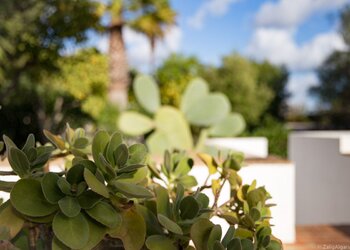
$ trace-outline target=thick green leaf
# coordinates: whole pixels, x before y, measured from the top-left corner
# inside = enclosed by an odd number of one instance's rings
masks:
[[[54,217],[56,213],[56,210],[55,212],[47,216],[37,217],[32,217],[23,215],[23,219],[24,218],[28,221],[36,223],[45,224],[52,223]]]
[[[170,217],[171,213],[171,207],[170,205],[168,192],[164,187],[160,186],[159,186],[155,188],[156,199],[157,203],[157,212],[158,214],[162,214]]]
[[[41,187],[44,195],[47,201],[52,204],[57,204],[58,201],[64,197],[64,195],[60,189],[57,183],[59,177],[57,174],[48,172],[50,173],[48,173],[45,174],[41,182]]]
[[[153,129],[154,128],[154,124],[153,120],[146,116],[141,114],[134,111],[126,111],[121,114],[118,121],[118,126],[119,128],[122,132],[131,136],[140,136],[147,133]]]
[[[228,244],[227,249],[228,250],[243,250],[241,243],[241,240],[237,238],[232,239]]]
[[[65,178],[61,177],[59,177],[57,181],[57,184],[62,193],[63,193],[67,195],[72,195],[71,189],[71,185]]]
[[[200,207],[199,203],[196,200],[193,196],[188,196],[184,198],[183,198],[180,204],[181,218],[184,219],[191,219],[195,218],[199,211]]]
[[[267,248],[265,249],[268,250],[282,250],[283,248],[281,244],[281,243],[276,240],[271,240],[271,241]]]
[[[157,218],[153,212],[151,211],[145,206],[137,204],[138,205],[135,205],[137,212],[144,218],[146,225],[147,231],[147,235],[162,234],[163,234],[163,230],[160,224],[159,223]]]
[[[114,152],[114,161],[118,167],[123,167],[126,163],[128,159],[129,155],[128,149],[126,145],[127,144],[120,144]]]
[[[254,250],[254,245],[252,241],[248,239],[243,239],[241,240],[242,250]]]
[[[207,249],[207,245],[209,236],[211,231],[214,226],[214,224],[207,219],[202,218],[204,219],[200,219],[196,222],[195,222],[191,228],[190,234],[195,246],[197,250],[203,250]]]
[[[197,153],[198,156],[204,164],[208,167],[210,175],[211,174],[215,174],[217,170],[218,164],[215,159],[211,155],[203,153]]]
[[[149,190],[144,187],[131,183],[129,183],[118,181],[117,180],[110,183],[118,190],[118,191],[127,196],[131,198],[151,198],[154,196],[153,195]]]
[[[181,159],[177,165],[174,171],[174,175],[177,176],[187,175],[190,171],[193,165],[193,160],[184,157],[184,158]]]
[[[137,143],[139,144],[134,144],[129,147],[129,155],[128,164],[141,164],[145,163],[146,158],[148,153],[147,154],[147,149],[145,145],[143,144],[141,144]]]
[[[0,228],[5,228],[8,230],[9,236],[11,239],[17,235],[22,228],[24,224],[24,219],[19,216],[13,208],[10,202],[8,201],[6,202],[0,206]]]
[[[118,176],[118,181],[123,182],[132,183],[137,184],[143,181],[148,175],[148,168],[146,167],[142,167],[131,173],[122,174]]]
[[[25,215],[30,216],[37,217],[46,216],[51,214],[58,209],[58,207],[47,202],[42,191],[41,185],[39,181],[32,179],[20,179],[15,185],[12,190],[10,195],[10,199],[13,206],[16,210]]]
[[[197,181],[195,177],[190,175],[184,175],[186,176],[181,176],[181,177],[177,179],[178,183],[182,185],[183,187],[187,189],[198,185]]]
[[[148,249],[151,250],[177,250],[177,248],[175,246],[174,241],[167,237],[163,235],[153,235],[148,237],[145,243]]]
[[[160,106],[160,96],[159,89],[153,78],[149,76],[145,75],[140,75],[135,78],[133,85],[133,89],[135,94],[135,96],[138,102],[147,112],[151,113],[155,113],[158,109]]]
[[[78,215],[79,214],[81,210],[81,206],[80,206],[78,201],[77,198],[68,196],[66,196],[59,201],[58,204],[62,213],[68,217],[74,217]]]
[[[78,149],[83,149],[87,147],[89,143],[89,140],[88,139],[84,137],[79,137],[81,138],[77,138],[74,143],[73,146]]]
[[[124,168],[118,170],[118,174],[127,173],[134,172],[138,169],[147,166],[144,164],[132,164],[134,165],[130,165],[123,167]]]
[[[11,147],[9,151],[8,159],[11,166],[15,173],[21,177],[25,177],[29,175],[30,169],[30,163],[25,153],[19,149],[14,147]]]
[[[55,145],[58,149],[63,150],[65,149],[65,143],[63,139],[61,138],[63,137],[58,136],[53,134],[47,130],[44,130],[43,132],[46,137]]]
[[[26,155],[29,150],[30,149],[35,147],[35,138],[33,134],[29,134],[27,138],[26,142],[22,149],[22,150],[26,153]]]
[[[66,216],[61,213],[57,213],[53,221],[52,225],[53,231],[58,240],[65,244],[67,246],[74,249],[78,249],[84,247],[88,243],[89,237],[89,225],[87,221],[80,212],[77,216],[71,218]]]
[[[151,135],[147,137],[146,143],[149,150],[153,155],[162,156],[165,151],[170,149],[173,148],[173,147],[166,133],[159,130],[155,130]]]
[[[180,226],[175,222],[171,220],[167,217],[161,214],[158,214],[157,217],[161,225],[167,229],[168,231],[181,235],[183,234],[183,232]]]
[[[200,194],[196,195],[196,197],[195,197],[197,201],[200,205],[201,210],[202,209],[205,208],[208,208],[209,204],[209,200],[208,196],[202,193],[198,193]]]
[[[67,181],[71,184],[77,184],[83,181],[84,181],[84,169],[85,169],[84,165],[80,164],[75,164],[77,165],[73,165],[68,171],[66,177]]]
[[[233,238],[235,230],[235,228],[232,224],[227,231],[223,239],[222,238],[222,243],[225,248],[226,248],[228,244]]]
[[[70,250],[70,248],[65,245],[54,236],[52,240],[52,246],[51,244],[52,250]]]
[[[222,232],[221,227],[220,225],[214,225],[213,228],[212,228],[208,238],[208,250],[217,250],[213,248],[215,247],[214,246],[216,241],[220,241],[221,239]]]
[[[139,214],[133,209],[123,210],[122,214],[122,225],[116,228],[109,231],[109,235],[114,238],[118,238],[122,240],[124,248],[130,250],[140,250],[144,244],[146,235],[146,226],[143,217]]]
[[[101,201],[103,197],[99,195],[91,190],[87,190],[87,191],[82,193],[78,198],[78,201],[80,205],[83,209],[89,209],[96,205],[99,201]]]
[[[78,250],[88,250],[95,249],[93,248],[99,244],[103,239],[107,231],[107,228],[94,221],[90,219],[87,219],[89,226],[89,238],[88,243],[82,248]]]
[[[93,158],[97,167],[103,170],[106,169],[101,161],[99,154],[104,152],[104,151],[106,147],[109,142],[110,138],[109,134],[105,131],[98,131],[95,136],[92,142],[92,152]]]
[[[225,250],[226,249],[219,240],[217,240],[214,242],[213,249],[216,250]]]
[[[91,189],[92,190],[98,194],[99,194],[105,197],[105,198],[109,198],[109,193],[107,187],[102,183],[87,169],[85,169],[84,172],[84,178],[86,182]]]
[[[7,136],[5,135],[3,135],[3,139],[6,146],[6,150],[9,151],[11,147],[13,147],[17,148],[16,144]]]
[[[106,159],[114,166],[115,166],[114,153],[114,152],[123,141],[121,133],[117,132],[115,132],[111,137],[110,141],[106,149]]]
[[[90,209],[87,209],[86,212],[88,215],[96,221],[110,228],[114,228],[120,226],[121,224],[121,215],[118,213],[116,211],[112,206],[105,202],[100,201],[102,202],[99,202],[94,206]]]

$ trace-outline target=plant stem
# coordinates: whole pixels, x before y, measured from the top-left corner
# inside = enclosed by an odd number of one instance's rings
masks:
[[[30,250],[36,250],[36,241],[37,237],[36,232],[36,227],[31,223],[30,222],[29,229],[29,246]]]
[[[222,183],[222,184],[217,192],[216,191],[214,203],[212,207],[212,209],[215,209],[216,211],[217,207],[218,199],[219,199],[221,191],[222,191],[223,187],[227,180],[227,177],[225,177]]]

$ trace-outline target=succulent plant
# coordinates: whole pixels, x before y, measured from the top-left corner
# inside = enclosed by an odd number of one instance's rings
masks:
[[[6,151],[13,173],[0,171],[0,175],[17,174],[20,179],[16,182],[1,182],[0,191],[10,192],[10,199],[0,206],[0,235],[1,245],[11,249],[122,249],[132,250],[147,249],[153,250],[174,249],[192,249],[205,250],[209,249],[278,250],[282,249],[281,242],[272,235],[270,222],[270,196],[264,187],[257,187],[255,181],[249,185],[243,184],[239,172],[244,157],[240,154],[231,154],[221,162],[206,154],[197,155],[208,168],[211,182],[200,185],[191,173],[194,162],[185,152],[173,151],[166,151],[161,165],[152,163],[143,144],[125,145],[121,134],[117,132],[111,135],[104,131],[98,131],[91,141],[82,129],[74,130],[68,127],[64,136],[60,136],[44,132],[55,146],[37,144],[33,135],[29,136],[24,148],[19,149],[8,137],[4,137]],[[62,157],[71,161],[62,172],[50,172],[47,166],[58,157]],[[218,199],[226,181],[230,184],[231,192],[230,200],[218,205]],[[221,217],[231,226],[222,238],[222,227],[211,222],[213,216]],[[206,189],[212,189],[214,201],[210,200],[202,191]],[[75,142],[80,138],[86,138],[82,144]]]
[[[223,93],[210,93],[208,85],[202,78],[196,78],[191,81],[184,92],[181,102],[180,109],[168,106],[161,106],[158,86],[150,76],[140,75],[135,80],[133,87],[137,101],[147,114],[142,114],[135,111],[126,111],[122,113],[118,121],[118,126],[122,132],[131,136],[140,136],[152,132],[147,138],[146,143],[152,153],[159,154],[163,154],[165,150],[181,149],[182,150],[202,149],[206,136],[217,136],[222,137],[235,136],[241,133],[245,127],[245,123],[243,117],[237,113],[231,112],[231,107],[228,99]],[[194,127],[201,130],[198,140],[192,133]]]

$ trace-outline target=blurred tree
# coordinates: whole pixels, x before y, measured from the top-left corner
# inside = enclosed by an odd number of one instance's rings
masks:
[[[276,119],[280,121],[285,121],[287,113],[287,99],[290,95],[286,89],[288,81],[288,72],[286,68],[282,66],[278,66],[274,65],[267,61],[261,63],[255,62],[254,64],[257,69],[257,78],[258,84],[263,84],[267,86],[272,90],[274,95],[267,108],[266,113],[271,117]]]
[[[150,42],[152,57],[155,48],[156,40],[164,37],[166,28],[175,23],[175,13],[171,8],[168,0],[112,0],[108,4],[107,9],[111,18],[109,28],[109,54],[110,96],[110,100],[118,104],[121,108],[125,108],[127,103],[129,79],[129,71],[124,42],[122,33],[123,29],[126,25],[133,29],[146,35]]]
[[[40,139],[41,132],[49,113],[53,109],[63,101],[58,100],[41,84],[43,76],[58,71],[58,59],[68,42],[78,43],[86,40],[86,31],[93,28],[99,28],[99,5],[96,1],[82,0],[73,1],[67,0],[30,0],[26,1],[14,0],[2,0],[0,11],[0,101],[2,108],[0,112],[1,120],[7,122],[1,123],[1,132],[10,134],[19,142],[23,139],[22,135],[35,131]],[[72,110],[71,115],[81,112]],[[63,97],[65,103],[69,98]]]
[[[253,62],[236,54],[232,54],[227,56],[222,59],[222,63],[218,68],[212,67],[207,68],[204,73],[204,78],[210,83],[213,90],[220,91],[226,94],[230,100],[233,110],[242,114],[246,120],[248,125],[252,126],[257,125],[261,116],[268,108],[270,103],[273,98],[274,94],[267,82],[259,82],[259,72]]]
[[[172,54],[166,59],[160,67],[156,70],[155,75],[160,86],[161,96],[161,100],[163,104],[168,105],[179,107],[181,99],[181,96],[189,81],[193,78],[200,75],[200,73],[203,69],[203,65],[200,63],[196,57],[187,57],[182,55],[176,54]]]
[[[311,94],[319,99],[320,103],[320,113],[324,119],[320,122],[327,122],[322,125],[329,128],[350,129],[350,70],[349,72],[350,65],[350,6],[346,6],[342,11],[340,16],[341,20],[341,27],[340,31],[347,47],[346,50],[333,52],[323,63],[317,70],[319,81],[319,85],[310,89]]]

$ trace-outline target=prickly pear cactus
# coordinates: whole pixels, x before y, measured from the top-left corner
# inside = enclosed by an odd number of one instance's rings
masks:
[[[181,103],[180,109],[160,105],[159,89],[155,81],[149,76],[141,75],[136,78],[133,86],[136,98],[142,108],[148,115],[139,113],[134,111],[127,111],[122,113],[118,121],[119,130],[131,136],[141,136],[150,133],[146,141],[147,145],[152,153],[157,154],[161,154],[167,149],[176,149],[191,150],[200,149],[207,136],[225,137],[238,135],[245,129],[245,123],[243,118],[240,114],[231,112],[231,107],[228,99],[223,93],[211,93],[207,84],[202,78],[196,78],[191,81],[184,92]],[[204,132],[199,136],[192,134],[192,131],[198,131],[198,128]]]

